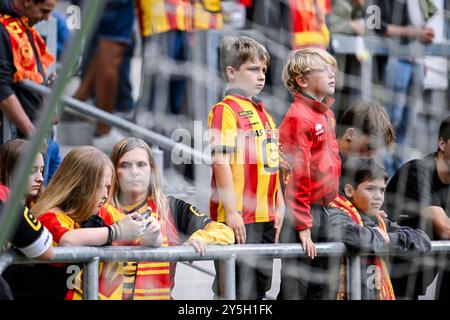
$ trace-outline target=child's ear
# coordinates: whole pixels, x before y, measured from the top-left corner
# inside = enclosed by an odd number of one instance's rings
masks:
[[[306,88],[308,86],[307,83],[306,83],[304,78],[300,76],[297,76],[295,79],[297,84],[298,84],[300,88]]]
[[[352,185],[348,184],[347,183],[344,187],[344,192],[347,198],[351,199],[353,197],[354,189]]]
[[[235,69],[233,67],[229,66],[226,67],[226,71],[229,81],[230,81],[234,80],[236,76],[235,75]]]
[[[350,142],[352,141],[356,133],[355,129],[353,128],[349,128],[345,131],[344,136],[345,140],[349,141]]]
[[[442,138],[439,138],[438,142],[438,146],[440,151],[444,152],[445,150],[446,141]]]

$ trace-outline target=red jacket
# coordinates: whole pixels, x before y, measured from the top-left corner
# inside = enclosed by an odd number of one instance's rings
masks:
[[[335,101],[329,97],[325,104],[309,98],[301,94],[298,94],[286,114],[279,128],[280,142],[280,149],[291,171],[286,183],[286,203],[292,214],[294,224],[297,231],[305,230],[312,227],[312,216],[310,210],[311,204],[328,205],[337,195],[341,166],[338,147],[334,131],[336,120],[329,106]]]

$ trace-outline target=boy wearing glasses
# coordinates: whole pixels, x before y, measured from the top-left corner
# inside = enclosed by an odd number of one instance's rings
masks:
[[[326,268],[324,259],[315,259],[316,253],[314,241],[326,241],[325,228],[328,220],[324,207],[337,196],[341,164],[335,133],[336,120],[331,109],[334,100],[330,97],[335,91],[335,72],[337,68],[336,60],[326,51],[316,48],[305,48],[291,52],[283,71],[283,82],[293,95],[294,100],[280,126],[280,150],[285,161],[283,165],[283,185],[285,189],[285,200],[288,208],[279,242],[290,243],[300,243],[311,259],[305,260],[294,258],[282,259],[281,284],[278,299],[323,299],[324,279],[320,271]]]

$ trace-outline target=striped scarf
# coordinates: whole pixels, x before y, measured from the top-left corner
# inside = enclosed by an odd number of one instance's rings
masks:
[[[382,258],[374,256],[371,256],[367,258],[372,261],[370,262],[377,267],[377,271],[378,277],[376,277],[377,288],[381,288],[377,292],[377,300],[395,300],[395,297],[392,285],[386,264]],[[363,223],[360,214],[350,201],[341,195],[338,195],[330,204],[331,208],[336,208],[346,213],[356,224],[363,226]],[[347,272],[344,258],[342,258],[340,266],[339,277],[339,287],[337,296],[337,300],[345,300],[348,298],[346,289],[347,281]],[[376,216],[380,227],[383,231],[387,232],[386,224],[378,213]]]
[[[171,266],[169,262],[127,262],[124,268],[124,277],[123,300],[167,300],[171,299],[170,293],[171,287]],[[135,212],[142,214],[147,211],[151,211],[151,216],[154,216],[161,224],[161,231],[163,235],[163,242],[162,247],[166,247],[170,245],[169,240],[170,236],[173,232],[168,225],[161,221],[159,215],[156,210],[156,206],[152,198],[143,201],[135,205],[122,208],[123,213],[128,214]]]
[[[13,83],[14,83],[28,79],[40,84],[44,82],[44,78],[38,69],[38,58],[41,63],[45,73],[47,68],[53,63],[55,59],[47,49],[45,42],[35,29],[29,26],[28,19],[25,17],[15,17],[5,14],[0,14],[0,22],[5,28],[9,35],[13,58],[13,63],[16,70],[13,76]],[[27,34],[27,30],[31,36],[37,56],[36,58],[33,46]]]
[[[289,0],[289,5],[292,28],[292,48],[297,49],[307,47],[319,47],[324,49],[328,46],[330,38],[330,34],[325,22],[325,16],[331,10],[329,0]]]

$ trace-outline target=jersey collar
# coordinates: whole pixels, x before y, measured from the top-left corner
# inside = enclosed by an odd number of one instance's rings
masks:
[[[312,108],[313,108],[322,113],[326,113],[331,107],[332,105],[335,101],[333,98],[329,97],[325,97],[324,101],[320,102],[316,100],[312,97],[305,93],[300,92],[296,94],[295,98],[302,101],[304,103]]]
[[[225,92],[225,96],[230,95],[237,97],[240,99],[245,100],[250,102],[256,107],[260,109],[264,109],[264,106],[262,100],[254,96],[253,96],[250,98],[248,98],[248,94],[243,90],[242,89],[232,88],[234,89],[230,89]]]

